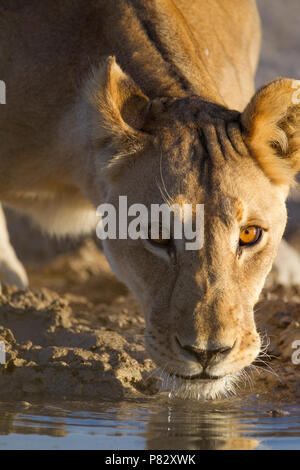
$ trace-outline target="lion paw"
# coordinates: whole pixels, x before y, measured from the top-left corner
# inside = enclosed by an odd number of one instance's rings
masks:
[[[23,266],[18,259],[8,260],[0,260],[0,282],[11,285],[14,285],[21,289],[26,289],[28,286],[28,278],[25,270]]]

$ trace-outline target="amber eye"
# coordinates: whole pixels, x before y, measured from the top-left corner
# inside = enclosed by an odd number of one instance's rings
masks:
[[[148,232],[148,238],[151,243],[155,245],[157,245],[163,248],[166,247],[170,246],[171,242],[171,238],[164,232],[161,226],[158,228],[157,233],[156,233],[152,235],[151,232],[151,228],[149,225]]]
[[[262,234],[262,228],[255,226],[248,226],[241,231],[240,235],[239,244],[240,246],[251,245],[255,244],[260,238]]]

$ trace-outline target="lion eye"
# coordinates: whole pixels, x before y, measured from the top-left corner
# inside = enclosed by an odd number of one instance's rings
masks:
[[[157,234],[151,234],[151,228],[149,225],[148,232],[148,238],[150,242],[163,248],[166,247],[170,246],[171,242],[171,240],[170,236],[165,233],[162,228],[163,227],[159,227],[157,231]]]
[[[255,226],[248,226],[241,231],[239,241],[239,245],[241,246],[252,245],[258,242],[262,234],[262,228]]]

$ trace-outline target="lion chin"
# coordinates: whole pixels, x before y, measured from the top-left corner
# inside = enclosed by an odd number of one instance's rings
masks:
[[[221,378],[212,380],[192,380],[186,379],[164,372],[162,378],[161,391],[169,392],[169,398],[174,398],[194,400],[212,400],[225,398],[229,396],[235,395],[236,386],[242,374],[242,370],[232,375],[227,375]]]

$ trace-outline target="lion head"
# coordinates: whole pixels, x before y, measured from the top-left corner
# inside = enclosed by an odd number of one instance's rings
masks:
[[[143,239],[108,239],[104,241],[104,249],[114,271],[131,289],[142,305],[146,320],[146,344],[151,357],[163,371],[175,393],[211,398],[230,391],[243,370],[252,363],[260,352],[261,340],[255,324],[254,307],[276,255],[286,222],[285,202],[289,189],[300,166],[300,107],[294,99],[295,90],[291,79],[278,79],[258,91],[242,114],[196,96],[149,99],[131,79],[122,71],[113,58],[109,58],[89,83],[89,97],[95,117],[93,125],[94,158],[99,177],[99,184],[104,188],[105,200],[118,207],[118,195],[127,195],[129,205],[140,203],[148,207],[152,204],[171,203],[204,204],[204,244],[200,250],[186,250],[184,240],[175,240],[172,236]]]

